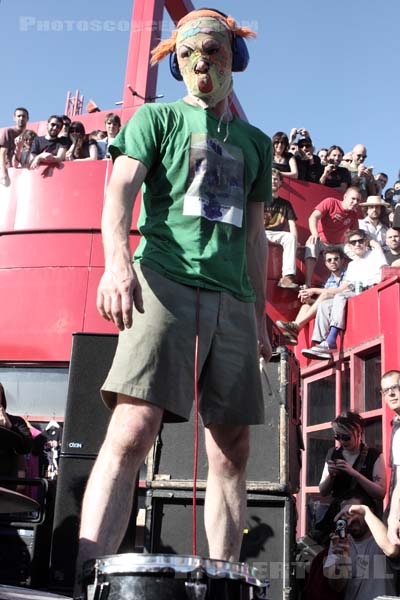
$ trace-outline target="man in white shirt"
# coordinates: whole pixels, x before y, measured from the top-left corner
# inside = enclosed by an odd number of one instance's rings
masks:
[[[391,370],[384,373],[381,379],[381,386],[382,400],[385,402],[389,409],[393,410],[396,414],[392,422],[392,432],[389,459],[389,465],[392,470],[389,489],[389,495],[388,538],[392,543],[400,545],[400,522],[399,518],[400,502],[400,370]]]
[[[334,298],[330,310],[323,303],[319,305],[317,312],[312,339],[317,344],[310,348],[302,350],[302,354],[308,358],[329,360],[337,349],[336,340],[339,332],[345,330],[346,308],[348,298],[352,297],[378,283],[381,278],[380,268],[387,263],[380,244],[374,240],[369,240],[369,246],[366,232],[361,229],[354,229],[347,234],[347,242],[355,256],[348,266],[345,279],[340,287],[341,291]],[[325,333],[329,327],[329,333],[325,340]]]
[[[359,227],[368,233],[370,237],[378,242],[385,251],[387,249],[386,240],[386,234],[388,227],[384,221],[384,217],[386,210],[390,205],[383,200],[378,196],[369,196],[366,202],[360,203],[359,206],[366,209],[366,214],[364,218],[359,220]],[[386,217],[386,223],[388,223],[388,219]]]

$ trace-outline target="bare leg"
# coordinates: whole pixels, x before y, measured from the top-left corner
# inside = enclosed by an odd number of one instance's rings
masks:
[[[80,546],[76,572],[78,577],[83,563],[92,558],[116,552],[121,542],[127,527],[134,494],[134,485],[137,473],[147,454],[159,429],[163,412],[161,408],[127,396],[118,395],[117,405],[112,416],[105,439],[88,482],[83,502],[80,536]]]
[[[298,326],[299,330],[303,328],[312,317],[315,313],[316,312],[311,310],[313,306],[313,305],[306,304],[302,304],[300,308],[294,321]]]
[[[238,562],[243,533],[246,504],[246,467],[249,451],[249,426],[233,426],[211,425],[205,429],[205,437],[209,468],[205,506],[205,526],[211,558]]]

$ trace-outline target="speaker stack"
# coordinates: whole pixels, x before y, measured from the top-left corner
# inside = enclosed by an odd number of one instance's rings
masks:
[[[81,507],[86,484],[104,438],[111,414],[102,401],[100,395],[100,391],[112,362],[117,343],[117,335],[79,333],[73,335],[68,387],[68,392],[62,445],[60,455],[50,560],[50,590],[69,593],[73,587],[75,575],[75,564],[77,555]],[[134,550],[134,534],[136,519],[136,505],[131,508],[130,524],[121,548],[130,551]]]
[[[286,600],[295,596],[295,584],[293,571],[296,523],[296,513],[293,495],[299,488],[302,449],[299,365],[293,354],[285,347],[280,347],[269,363],[263,365],[262,379],[265,410],[265,425],[251,427],[251,449],[247,472],[247,513],[240,559],[260,569],[263,575],[270,579],[271,585],[269,592],[270,598]],[[186,554],[191,554],[191,514],[192,508],[194,415],[188,423],[165,423],[148,461],[146,526],[145,547],[147,552]],[[203,508],[207,469],[207,462],[204,446],[204,435],[201,427],[199,440],[197,517],[198,529],[198,554],[206,556],[208,551],[203,523]]]
[[[291,599],[294,586],[292,572],[296,523],[295,506],[293,495],[298,489],[301,458],[299,367],[294,355],[284,347],[280,347],[269,363],[263,367],[265,371],[262,375],[266,419],[264,425],[252,427],[251,453],[247,473],[247,507],[246,522],[240,559],[257,567],[271,580],[270,596],[275,599]],[[83,494],[89,475],[105,435],[110,416],[100,397],[99,391],[111,365],[118,337],[112,335],[74,334],[70,367],[67,405],[59,467],[50,563],[50,588],[61,593],[72,590],[78,543],[79,521]],[[188,423],[165,423],[148,457],[146,475],[140,491],[141,502],[146,508],[143,548],[144,552],[156,553],[191,554],[191,523],[193,475],[193,447],[194,429],[193,416]],[[198,515],[198,553],[206,558],[208,552],[202,517],[207,463],[204,447],[204,434],[200,426],[197,511]],[[132,506],[130,526],[120,551],[135,551],[135,526],[137,507]]]

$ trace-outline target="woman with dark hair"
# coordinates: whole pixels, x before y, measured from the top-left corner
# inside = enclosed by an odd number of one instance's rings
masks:
[[[83,123],[76,121],[71,123],[69,131],[69,136],[71,141],[71,145],[66,155],[67,160],[98,160],[98,148],[95,140],[86,135],[85,129]]]
[[[292,154],[288,152],[289,142],[287,135],[283,132],[277,132],[272,136],[273,154],[273,158],[272,167],[275,168],[281,172],[283,176],[295,179],[298,179],[298,170],[296,160]]]
[[[322,544],[329,543],[329,535],[332,531],[333,520],[339,509],[341,500],[349,493],[354,495],[361,494],[368,495],[375,504],[377,516],[382,516],[382,501],[386,492],[386,476],[385,465],[382,453],[378,449],[368,447],[363,441],[364,429],[364,421],[358,413],[348,411],[340,414],[332,423],[333,432],[338,445],[329,449],[327,455],[323,472],[319,485],[320,496],[331,496],[331,502],[323,518],[318,521],[315,525],[314,537]]]
[[[15,149],[14,154],[12,158],[12,166],[15,168],[29,168],[31,157],[31,148],[34,140],[37,136],[37,133],[34,131],[29,129],[25,129],[23,133],[17,138],[20,143],[17,143]]]
[[[383,500],[386,492],[386,478],[385,465],[382,453],[374,448],[370,448],[363,442],[364,430],[364,421],[358,413],[349,411],[341,413],[332,423],[335,439],[339,444],[328,451],[324,468],[319,486],[322,497],[331,494],[335,499],[350,491],[367,493],[374,500]]]
[[[20,417],[11,415],[6,412],[7,402],[3,385],[0,382],[0,476],[9,477],[25,476],[25,473],[20,470],[20,455],[26,454],[30,452],[32,445],[32,438],[27,423]]]

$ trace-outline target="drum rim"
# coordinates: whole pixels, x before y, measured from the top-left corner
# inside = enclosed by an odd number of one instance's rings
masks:
[[[170,568],[180,574],[189,574],[201,568],[211,578],[222,578],[241,581],[260,588],[269,588],[269,580],[262,576],[258,569],[245,563],[224,561],[216,559],[211,559],[193,555],[148,554],[136,553],[126,553],[115,555],[107,555],[85,562],[83,569],[83,579],[89,578],[94,573],[96,578],[103,575],[111,575],[135,573],[155,573]]]

